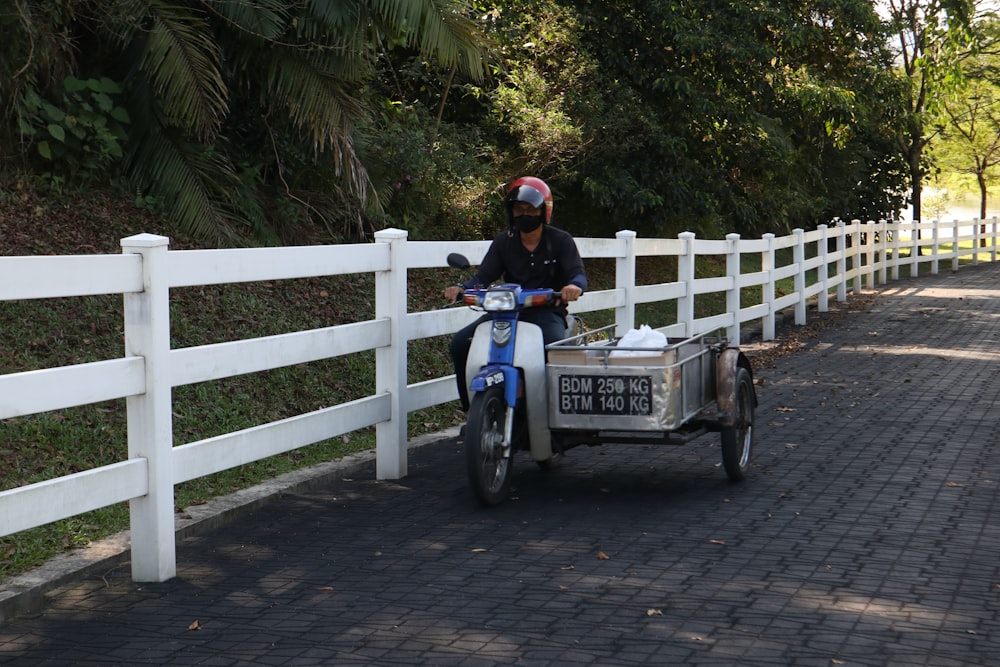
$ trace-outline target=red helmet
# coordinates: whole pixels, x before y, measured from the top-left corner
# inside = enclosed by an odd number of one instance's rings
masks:
[[[553,202],[551,192],[547,184],[539,178],[529,176],[520,178],[511,183],[505,200],[505,204],[509,224],[513,225],[513,215],[512,210],[514,202],[524,202],[542,210],[545,224],[549,224],[552,218]]]

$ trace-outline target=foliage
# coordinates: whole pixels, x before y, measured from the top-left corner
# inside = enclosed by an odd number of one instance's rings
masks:
[[[145,202],[159,202],[165,213],[191,233],[216,243],[233,243],[251,236],[268,243],[282,239],[271,201],[298,206],[299,216],[341,226],[340,232],[358,237],[370,223],[364,215],[379,216],[380,202],[373,196],[376,189],[356,151],[357,127],[367,116],[359,96],[365,81],[373,76],[378,53],[394,43],[476,77],[482,74],[481,47],[475,24],[462,12],[459,0],[364,0],[291,3],[269,0],[251,3],[173,0],[79,0],[18,0],[14,13],[0,18],[16,36],[8,45],[12,61],[25,63],[16,74],[30,82],[43,98],[53,93],[49,72],[87,70],[123,84],[125,105],[132,123],[126,138],[122,173]],[[34,43],[52,33],[79,44],[82,62],[75,63],[54,38],[45,54],[63,57],[58,65],[35,58]],[[16,84],[10,88],[15,104],[6,114],[31,114],[26,105],[27,86]],[[304,164],[304,175],[289,176],[288,168]],[[346,206],[351,210],[347,216],[330,215]]]
[[[490,146],[482,141],[478,128],[447,123],[436,125],[425,107],[383,100],[383,112],[361,128],[366,139],[358,150],[374,180],[386,184],[384,197],[385,225],[407,230],[411,238],[424,240],[478,237],[488,237],[493,233],[492,223],[499,218],[497,209],[486,204],[482,195],[498,177]],[[437,126],[437,135],[431,134]]]
[[[106,176],[113,165],[123,156],[122,145],[127,137],[128,113],[117,101],[122,91],[119,85],[107,78],[82,80],[70,76],[65,79],[62,86],[51,91],[58,99],[54,104],[42,98],[32,86],[25,88],[20,131],[25,141],[34,145],[44,165],[41,169],[53,182],[78,180],[82,177],[93,180]]]
[[[39,107],[30,107],[29,90],[58,107],[60,84],[69,79],[119,82],[127,117],[121,166],[138,204],[158,208],[211,244],[357,239],[382,225],[402,226],[417,238],[489,237],[502,222],[498,206],[504,183],[529,172],[550,181],[556,197],[556,223],[582,235],[605,236],[623,228],[661,237],[689,229],[704,234],[779,232],[841,218],[889,217],[902,206],[907,186],[926,173],[927,112],[956,78],[954,65],[972,42],[969,30],[972,0],[890,0],[897,12],[883,24],[868,0],[652,0],[640,6],[621,0],[372,0],[238,3],[182,0],[18,0],[0,20],[13,38],[0,47],[13,79],[3,83],[13,102],[3,117],[28,116],[22,159],[35,155],[47,123]],[[903,76],[896,75],[886,37],[901,38]],[[64,45],[79,43],[79,62]]]
[[[990,51],[981,51],[962,63],[962,85],[957,92],[942,99],[938,118],[943,127],[941,140],[935,153],[944,171],[955,176],[954,180],[972,180],[979,199],[979,218],[987,218],[988,187],[997,181],[995,169],[1000,163],[1000,90],[996,76],[1000,68],[1000,56]],[[993,21],[980,26],[980,32],[990,45],[995,44],[1000,33],[1000,23]]]
[[[884,104],[893,82],[886,74],[888,55],[880,46],[880,25],[869,3],[860,1],[731,3],[723,1],[629,3],[607,0],[570,3],[549,0],[501,6],[498,23],[505,61],[494,97],[494,120],[514,138],[511,163],[553,179],[564,221],[569,217],[572,230],[599,236],[627,227],[648,235],[672,235],[687,228],[714,236],[730,231],[747,233],[813,225],[834,217],[896,208],[903,175],[891,150],[895,119]],[[561,152],[550,150],[548,136],[555,136]]]

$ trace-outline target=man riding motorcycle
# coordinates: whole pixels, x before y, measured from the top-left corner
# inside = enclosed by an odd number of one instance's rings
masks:
[[[445,300],[455,301],[464,289],[488,286],[502,277],[504,282],[518,284],[525,288],[550,288],[559,292],[559,303],[553,307],[528,309],[522,312],[521,319],[541,327],[545,344],[564,338],[566,334],[566,303],[577,300],[584,292],[588,285],[582,260],[573,238],[568,232],[551,225],[553,201],[550,189],[543,180],[533,177],[521,177],[510,185],[504,203],[509,228],[493,240],[474,277],[458,285],[444,289]],[[478,325],[491,317],[486,315],[454,334],[450,349],[456,375],[462,409],[468,411],[469,405],[465,367],[473,335]]]

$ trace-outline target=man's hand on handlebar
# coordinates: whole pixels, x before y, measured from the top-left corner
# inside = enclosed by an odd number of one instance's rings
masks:
[[[565,285],[560,291],[559,296],[561,302],[566,303],[578,300],[584,291],[578,286],[574,284]]]
[[[463,292],[463,288],[457,285],[453,285],[444,289],[444,297],[447,303],[453,303],[459,300]]]

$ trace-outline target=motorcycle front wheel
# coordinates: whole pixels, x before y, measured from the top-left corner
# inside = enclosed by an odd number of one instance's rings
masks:
[[[496,505],[506,499],[510,488],[512,473],[512,447],[505,456],[503,444],[504,428],[507,408],[502,387],[492,387],[475,395],[471,403],[465,433],[464,446],[469,480],[475,495],[481,504],[488,506]]]

